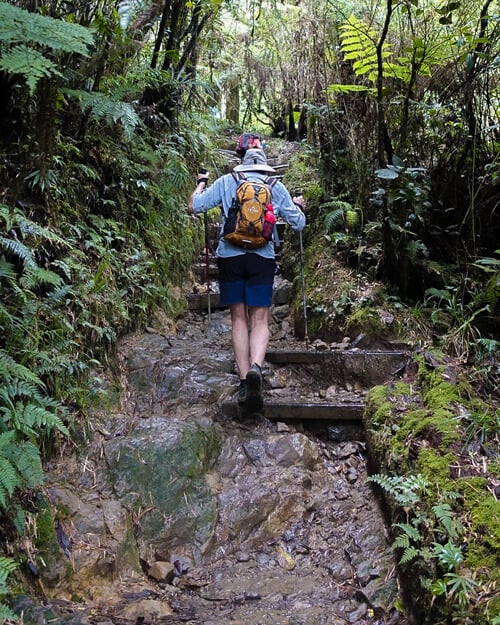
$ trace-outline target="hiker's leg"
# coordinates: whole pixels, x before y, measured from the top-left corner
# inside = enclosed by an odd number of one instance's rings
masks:
[[[250,328],[249,345],[249,357],[250,363],[255,363],[262,367],[265,357],[269,340],[269,328],[268,324],[269,312],[269,307],[249,307],[248,311]]]
[[[248,317],[246,304],[241,303],[230,305],[232,329],[232,337],[233,349],[240,379],[245,379],[250,365],[250,346],[248,324]]]
[[[248,268],[250,276],[245,285],[245,297],[248,307],[250,334],[250,364],[255,363],[262,367],[269,342],[269,329],[268,324],[269,312],[272,302],[272,295],[275,267],[275,258],[265,258],[255,255],[247,254],[251,257]]]

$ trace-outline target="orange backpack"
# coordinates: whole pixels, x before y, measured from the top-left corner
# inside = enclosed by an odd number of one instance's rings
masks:
[[[253,249],[263,247],[271,240],[273,228],[264,228],[265,219],[270,220],[269,214],[272,210],[272,188],[276,182],[276,179],[268,177],[264,180],[248,180],[243,172],[238,172],[237,176],[233,171],[233,175],[238,185],[224,225],[223,233],[226,240],[233,244],[244,248]],[[274,224],[275,219],[273,213],[271,223]]]

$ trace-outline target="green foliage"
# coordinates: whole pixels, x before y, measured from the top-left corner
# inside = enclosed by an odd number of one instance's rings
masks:
[[[403,507],[407,510],[411,518],[408,522],[397,522],[392,526],[399,531],[392,546],[401,553],[399,560],[400,565],[408,565],[419,558],[428,564],[427,572],[434,575],[426,580],[426,585],[435,597],[444,596],[451,605],[455,615],[465,613],[476,600],[477,582],[461,569],[464,559],[459,543],[463,534],[463,527],[456,512],[452,508],[449,502],[457,500],[458,494],[447,490],[440,493],[435,504],[429,508],[424,497],[430,484],[421,475],[409,476],[391,476],[379,474],[367,478],[381,487]]]
[[[393,497],[397,503],[403,506],[411,506],[420,501],[421,497],[427,490],[430,485],[428,481],[421,475],[400,476],[396,475],[391,476],[379,474],[369,476],[368,481],[375,483],[385,490],[387,493]]]
[[[7,577],[16,569],[18,565],[13,559],[0,556],[0,597],[4,596],[7,591]],[[18,621],[19,619],[17,615],[4,604],[0,603],[0,621],[3,622],[9,620]]]
[[[352,62],[353,69],[357,77],[364,78],[373,85],[376,83],[378,74],[378,62],[376,50],[378,35],[376,30],[368,26],[353,14],[340,27],[341,50],[345,59]],[[382,68],[383,74],[392,78],[397,78],[405,82],[409,81],[410,73],[407,65],[389,61],[392,54],[390,45],[384,41],[382,52],[383,61]],[[375,89],[363,85],[355,84],[348,85],[344,84],[331,84],[328,89],[331,94],[366,91],[375,96]]]
[[[60,52],[88,56],[90,47],[93,43],[93,35],[92,31],[77,24],[54,19],[50,17],[34,13],[30,13],[7,3],[0,2],[0,41],[1,47],[0,68],[8,73],[22,75],[25,79],[31,93],[33,93],[39,80],[44,77],[61,75],[56,61],[49,58],[46,51]],[[41,48],[45,53],[40,52]]]
[[[92,118],[97,122],[105,121],[110,127],[120,121],[126,137],[131,138],[136,128],[140,123],[140,119],[132,106],[128,103],[116,100],[104,94],[100,93],[82,91],[67,89],[63,89],[62,93],[68,97],[76,99],[82,112],[90,111]]]

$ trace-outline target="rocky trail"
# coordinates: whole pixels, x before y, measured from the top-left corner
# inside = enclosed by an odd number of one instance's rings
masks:
[[[55,536],[45,547],[37,546],[47,566],[30,578],[34,593],[18,602],[17,610],[40,625],[48,623],[142,625],[153,623],[182,623],[201,625],[406,625],[405,617],[398,611],[398,587],[393,556],[381,512],[367,480],[366,449],[361,420],[366,389],[397,376],[404,368],[406,353],[399,348],[366,351],[346,340],[339,344],[307,343],[294,338],[290,307],[291,284],[278,277],[270,326],[271,341],[264,369],[265,414],[249,419],[240,414],[235,397],[238,381],[232,356],[229,313],[218,306],[215,281],[209,303],[203,286],[188,294],[189,314],[174,326],[158,322],[146,332],[127,337],[119,344],[119,407],[103,405],[92,421],[88,445],[67,446],[48,468],[47,493],[54,513]]]

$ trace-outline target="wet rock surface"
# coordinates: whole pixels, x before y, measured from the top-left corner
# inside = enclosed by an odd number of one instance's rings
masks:
[[[209,317],[195,312],[179,324],[175,335],[161,330],[128,337],[120,344],[123,392],[121,409],[102,415],[91,443],[81,457],[70,453],[55,462],[49,474],[49,492],[54,508],[66,511],[60,529],[69,546],[42,577],[53,619],[75,623],[121,623],[180,622],[205,624],[285,625],[401,624],[406,622],[395,608],[398,592],[393,559],[381,514],[366,480],[365,445],[360,424],[322,423],[305,428],[300,421],[229,418],[219,408],[224,401],[233,400],[238,381],[233,362],[228,311],[216,311]],[[337,394],[364,396],[364,389],[348,389],[344,380],[325,380],[306,372],[301,367],[267,363],[264,370],[266,393],[303,394],[319,398]],[[286,310],[282,307],[273,318],[271,348],[300,348],[290,333]],[[40,623],[49,618],[30,600],[24,600],[23,609]]]

